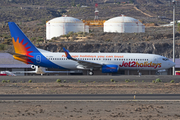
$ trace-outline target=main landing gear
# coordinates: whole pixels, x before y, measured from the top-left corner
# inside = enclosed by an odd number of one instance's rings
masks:
[[[138,72],[140,78],[142,74],[138,69],[137,73]]]
[[[94,76],[93,68],[90,69],[88,74],[92,76],[93,74]]]
[[[88,71],[90,72],[87,74],[92,75],[95,73],[93,71]]]

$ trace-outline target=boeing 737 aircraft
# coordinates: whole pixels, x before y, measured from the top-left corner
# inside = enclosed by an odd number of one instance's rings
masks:
[[[79,69],[83,70],[87,70],[89,71],[89,75],[93,75],[93,71],[97,70],[101,70],[103,74],[104,73],[117,73],[119,69],[120,70],[155,70],[166,69],[170,68],[176,64],[165,57],[158,55],[153,54],[133,53],[76,53],[69,53],[69,51],[64,48],[63,48],[65,53],[61,52],[57,52],[55,53],[40,49],[35,47],[31,42],[14,22],[8,22],[9,26],[13,43],[15,51],[15,54],[13,55],[14,59],[21,61],[27,64],[30,64],[42,67],[69,70],[75,70]]]

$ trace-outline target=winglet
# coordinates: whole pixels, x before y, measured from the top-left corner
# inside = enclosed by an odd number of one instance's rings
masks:
[[[69,53],[69,51],[64,48],[63,49],[67,58],[69,59],[73,59]]]

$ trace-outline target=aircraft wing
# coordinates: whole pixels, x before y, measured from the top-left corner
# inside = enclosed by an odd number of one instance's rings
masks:
[[[103,64],[98,63],[89,61],[81,60],[70,57],[72,56],[68,53],[70,52],[64,48],[63,49],[65,53],[67,58],[72,60],[75,61],[76,61],[80,64],[76,66],[78,67],[77,68],[81,69],[90,68],[98,68],[102,67]]]

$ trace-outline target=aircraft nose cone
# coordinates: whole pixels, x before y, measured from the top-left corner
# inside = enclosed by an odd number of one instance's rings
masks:
[[[173,67],[174,66],[177,64],[173,63]]]
[[[171,62],[171,65],[172,67],[176,65],[174,62]]]

